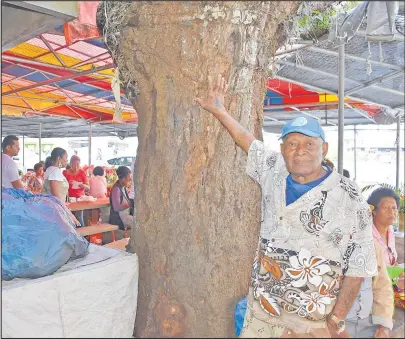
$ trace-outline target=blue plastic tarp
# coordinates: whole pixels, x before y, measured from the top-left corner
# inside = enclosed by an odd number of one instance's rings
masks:
[[[60,200],[50,195],[35,194],[19,189],[7,189],[2,186],[2,280],[10,280],[16,278],[37,278],[52,274],[70,260],[85,256],[88,252],[89,243],[75,231],[75,226],[69,210]]]

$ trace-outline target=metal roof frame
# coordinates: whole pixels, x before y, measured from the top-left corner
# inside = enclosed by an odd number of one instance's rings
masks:
[[[2,85],[2,103],[7,115],[20,115],[31,112],[74,117],[81,119],[98,120],[112,120],[115,106],[115,99],[110,85],[114,74],[105,72],[115,67],[108,50],[90,41],[80,41],[67,45],[63,35],[44,33],[24,43],[2,53]],[[124,121],[136,122],[137,114],[131,103],[125,97],[121,90],[121,98]],[[34,55],[25,55],[25,49],[30,44],[35,51]],[[63,60],[70,60],[68,64]],[[16,66],[19,71],[15,73]],[[80,54],[82,59],[77,59]],[[50,55],[55,60],[49,59]]]
[[[402,35],[384,32],[382,36],[371,36],[368,40],[365,31],[356,26],[356,20],[363,19],[354,17],[364,9],[371,10],[367,14],[368,19],[384,14],[384,10],[378,7],[364,7],[364,3],[343,18],[341,28],[336,21],[336,32],[331,31],[334,43],[324,39],[315,46],[311,45],[293,49],[286,53],[281,53],[276,57],[278,66],[277,78],[313,90],[338,95],[338,112],[337,116],[338,128],[338,160],[337,169],[340,174],[343,170],[343,152],[344,124],[359,124],[376,123],[367,113],[346,102],[345,98],[360,102],[374,104],[382,108],[375,116],[385,116],[379,120],[388,123],[397,122],[396,171],[396,187],[399,188],[400,126],[401,122],[404,118],[404,62],[404,27],[394,29]],[[323,124],[328,124],[327,120],[313,114],[320,107],[316,105],[302,106],[305,112],[291,104],[288,109],[315,117]],[[265,119],[265,126],[269,131],[284,121],[274,118],[278,110],[271,109],[271,103],[266,113],[271,119]],[[392,15],[402,19],[403,24],[404,12],[402,7],[401,13],[390,13],[387,6],[387,21],[393,20]],[[358,118],[350,118],[346,116],[349,111],[357,114]],[[325,104],[325,116],[330,107]],[[380,60],[373,59],[373,54],[378,56]],[[362,27],[361,20],[358,24]],[[287,109],[283,107],[281,111]],[[403,78],[397,81],[399,77]]]
[[[355,36],[346,45],[346,49],[350,51],[358,50],[361,54],[345,53],[345,59],[350,61],[349,67],[359,73],[366,73],[365,69],[366,63],[370,63],[373,69],[368,81],[361,81],[355,72],[346,72],[345,83],[345,98],[360,102],[379,105],[381,107],[399,111],[399,115],[404,116],[404,89],[402,85],[396,88],[389,82],[397,79],[399,84],[404,82],[399,77],[404,76],[404,59],[403,54],[395,57],[396,62],[384,62],[372,59],[376,57],[375,46],[381,44],[383,53],[390,54],[390,58],[397,53],[404,50],[404,41],[370,42],[374,48],[371,58],[364,57],[364,53],[368,48],[368,42],[360,36]],[[308,89],[338,95],[338,74],[337,70],[338,60],[338,52],[334,46],[325,39],[317,46],[306,46],[300,50],[296,50],[278,57],[277,64],[281,66],[276,74],[276,78],[296,84]],[[363,93],[368,89],[381,92],[380,96],[368,96]],[[328,63],[334,66],[332,70],[322,66],[327,56]],[[394,98],[395,104],[391,104],[386,98]]]
[[[109,122],[100,123],[100,122],[91,123],[85,120],[81,119],[64,118],[47,116],[39,114],[35,116],[25,117],[13,117],[3,116],[1,123],[1,131],[2,135],[12,134],[35,138],[54,138],[77,137],[88,137],[91,124],[92,137],[103,136],[117,136],[121,138],[137,136],[137,124],[129,123],[116,124]]]

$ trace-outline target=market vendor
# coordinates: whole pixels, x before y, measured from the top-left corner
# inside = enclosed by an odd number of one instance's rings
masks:
[[[89,189],[89,185],[87,176],[84,170],[80,169],[80,159],[77,155],[73,155],[70,160],[70,168],[62,172],[68,181],[69,185],[68,193],[70,198],[79,198],[85,195],[85,189]],[[83,211],[75,211],[73,213],[80,222],[81,226],[85,226],[83,215]]]

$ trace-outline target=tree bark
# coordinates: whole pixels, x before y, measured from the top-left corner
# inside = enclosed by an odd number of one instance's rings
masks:
[[[196,96],[205,96],[207,75],[223,74],[229,81],[230,87],[226,102],[233,116],[260,139],[262,127],[266,75],[270,67],[270,60],[278,46],[279,24],[297,10],[298,2],[228,2],[199,1],[195,2],[133,2],[128,8],[128,17],[120,30],[119,45],[114,56],[122,75],[123,86],[138,113],[138,146],[134,180],[136,189],[135,202],[137,225],[132,231],[130,245],[139,257],[140,273],[137,316],[135,330],[135,337],[235,337],[233,316],[236,303],[247,293],[253,259],[258,237],[260,220],[260,190],[245,174],[246,154],[238,148],[224,128],[214,117],[200,109],[194,100]]]

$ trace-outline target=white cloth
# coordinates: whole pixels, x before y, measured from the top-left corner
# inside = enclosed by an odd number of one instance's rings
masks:
[[[59,181],[63,182],[67,180],[60,169],[58,167],[54,166],[50,166],[45,172],[44,177],[45,180],[50,180]]]
[[[13,182],[20,179],[19,177],[17,164],[15,162],[11,157],[3,153],[2,154],[2,162],[1,166],[2,178],[2,186],[6,188],[13,188],[12,182]]]
[[[138,256],[134,254],[90,244],[89,249],[89,254],[83,258],[70,261],[52,275],[36,279],[16,279],[9,281],[2,281],[2,337],[11,338],[132,338],[136,315],[138,287]]]
[[[121,219],[124,225],[124,228],[127,229],[132,229],[134,226],[135,221],[134,220],[134,216],[130,215],[130,210],[129,208],[118,212]]]
[[[252,283],[256,303],[260,300],[261,307],[255,312],[255,316],[270,324],[290,328],[299,332],[305,332],[310,328],[323,326],[325,317],[332,311],[340,285],[342,276],[369,277],[377,274],[377,261],[372,234],[372,221],[370,208],[353,182],[334,171],[322,182],[286,207],[286,179],[289,174],[281,154],[265,148],[261,141],[255,140],[251,145],[248,153],[247,174],[260,185],[262,193],[261,206],[261,229],[258,250],[253,266]]]
[[[134,194],[135,196],[134,189],[134,182],[133,177],[135,165],[136,159],[136,157],[135,157],[131,164],[132,181],[131,190],[130,188],[129,197],[130,199],[134,199]]]

